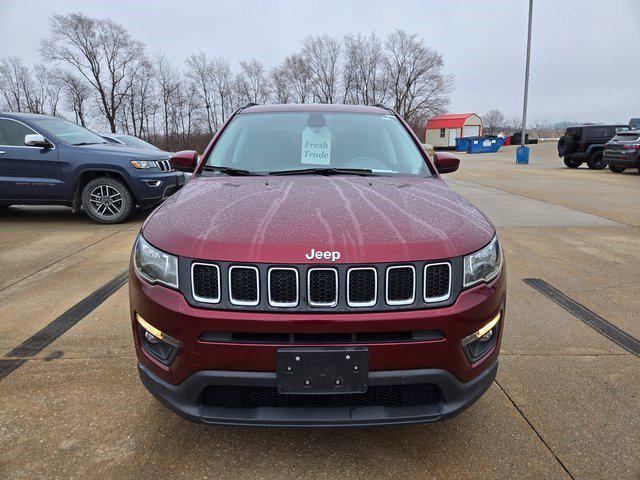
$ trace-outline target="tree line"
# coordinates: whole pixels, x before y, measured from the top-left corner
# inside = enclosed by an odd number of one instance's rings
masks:
[[[48,36],[41,41],[42,62],[29,67],[17,56],[0,57],[0,110],[37,113],[64,116],[90,128],[132,134],[171,151],[187,148],[202,150],[212,135],[237,108],[248,103],[310,103],[385,104],[395,109],[420,135],[426,118],[445,112],[454,83],[453,77],[443,72],[443,56],[417,36],[399,29],[381,38],[373,32],[369,34],[347,34],[342,39],[325,34],[305,37],[298,51],[285,57],[280,64],[270,68],[254,58],[232,65],[227,59],[202,52],[193,53],[179,66],[161,52],[152,53],[123,26],[109,19],[95,19],[76,12],[64,15],[54,14],[50,19]]]

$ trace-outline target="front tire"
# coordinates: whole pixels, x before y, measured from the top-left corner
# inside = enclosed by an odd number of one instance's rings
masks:
[[[604,161],[603,156],[603,152],[599,151],[601,152],[596,152],[592,153],[587,162],[588,168],[596,170],[601,170],[605,168],[607,164]]]
[[[82,205],[84,210],[91,219],[99,223],[106,224],[114,224],[122,222],[131,216],[135,208],[133,197],[127,186],[122,182],[116,179],[109,177],[100,177],[94,179],[87,183],[82,192]]]
[[[578,160],[565,157],[564,160],[564,164],[569,168],[577,168],[581,166],[582,164],[582,162]]]
[[[609,170],[615,173],[621,173],[625,171],[626,170],[625,168],[616,166],[609,164]]]

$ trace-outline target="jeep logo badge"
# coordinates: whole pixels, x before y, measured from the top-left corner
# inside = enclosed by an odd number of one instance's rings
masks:
[[[319,260],[323,259],[330,260],[334,262],[340,259],[341,255],[339,251],[316,251],[312,248],[310,252],[304,256],[309,260],[317,259]]]

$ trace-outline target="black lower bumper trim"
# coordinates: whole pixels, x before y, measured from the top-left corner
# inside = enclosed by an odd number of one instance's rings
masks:
[[[424,384],[434,384],[440,389],[440,402],[430,404],[395,407],[372,406],[324,408],[285,408],[271,407],[249,408],[223,408],[204,405],[201,395],[205,388],[216,385],[266,387],[274,387],[276,383],[276,374],[271,372],[203,371],[195,373],[178,385],[169,384],[150,371],[145,365],[138,363],[139,374],[144,385],[156,398],[179,415],[193,421],[210,424],[285,427],[326,427],[426,423],[442,420],[455,416],[471,405],[488,389],[495,378],[498,366],[497,360],[470,382],[462,383],[449,372],[439,369],[369,372],[368,386]]]

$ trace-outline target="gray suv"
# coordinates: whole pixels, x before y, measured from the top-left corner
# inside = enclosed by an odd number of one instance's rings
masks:
[[[624,171],[628,168],[637,168],[640,174],[640,130],[634,130],[632,131],[620,132],[611,140],[605,145],[604,156],[604,160],[612,172],[619,173]]]
[[[603,158],[603,153],[606,143],[614,137],[619,132],[631,130],[629,125],[582,125],[567,128],[564,135],[558,140],[558,153],[559,157],[564,157],[564,162],[567,167],[572,168],[577,168],[585,162],[590,169],[601,170],[607,166]]]

